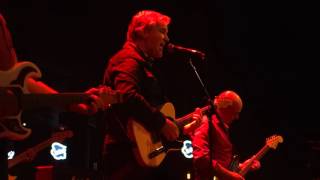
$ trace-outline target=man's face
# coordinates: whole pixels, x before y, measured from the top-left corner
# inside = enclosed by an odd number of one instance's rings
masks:
[[[231,125],[233,121],[237,120],[238,118],[239,120],[239,115],[241,111],[242,107],[238,102],[234,101],[233,100],[232,105],[229,106],[224,108],[220,108],[219,110],[219,114],[220,116],[226,124]]]
[[[166,25],[159,25],[161,24],[154,26],[147,30],[146,30],[143,43],[144,41],[145,53],[149,56],[153,58],[161,58],[163,55],[163,51],[164,47],[169,40],[168,35],[168,26]]]

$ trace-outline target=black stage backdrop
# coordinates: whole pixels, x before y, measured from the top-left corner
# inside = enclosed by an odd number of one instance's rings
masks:
[[[247,179],[306,179],[319,178],[319,167],[316,163],[319,159],[319,132],[315,124],[317,116],[312,115],[318,110],[312,107],[312,103],[316,103],[317,91],[312,87],[316,82],[316,66],[311,65],[312,60],[316,61],[313,44],[315,42],[316,12],[309,2],[275,1],[225,1],[221,0],[175,1],[148,1],[48,0],[6,0],[1,2],[1,12],[6,19],[12,35],[19,59],[31,61],[39,66],[43,74],[42,80],[61,92],[82,91],[101,83],[104,69],[108,59],[123,45],[128,24],[131,16],[138,11],[144,9],[153,9],[164,13],[172,17],[169,35],[173,43],[200,50],[206,53],[206,60],[193,59],[194,64],[212,97],[227,89],[235,90],[243,97],[244,107],[240,121],[233,126],[232,137],[242,158],[246,158],[259,150],[264,144],[266,138],[274,134],[281,134],[285,141],[274,151],[269,152],[261,161],[262,170],[248,174]],[[192,112],[195,107],[205,105],[205,94],[193,70],[189,65],[186,57],[169,55],[159,66],[164,73],[162,79],[168,95],[176,107],[177,117]],[[188,160],[181,160],[189,163],[180,164],[176,159],[181,155],[177,155],[168,160],[166,168],[178,174],[190,165]],[[87,126],[76,121],[71,119],[68,126]]]

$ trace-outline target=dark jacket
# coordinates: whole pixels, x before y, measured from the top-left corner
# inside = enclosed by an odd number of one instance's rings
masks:
[[[159,111],[158,107],[166,101],[166,100],[152,67],[152,59],[146,57],[143,52],[138,49],[133,43],[127,42],[122,49],[111,58],[108,64],[105,74],[105,83],[112,88],[119,91],[124,94],[124,102],[114,108],[113,118],[109,118],[108,125],[108,134],[118,141],[125,140],[126,136],[122,129],[126,127],[128,120],[132,118],[136,121],[142,124],[150,131],[155,132],[159,132],[165,122],[165,116]]]

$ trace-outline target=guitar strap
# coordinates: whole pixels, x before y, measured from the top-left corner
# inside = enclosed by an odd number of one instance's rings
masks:
[[[208,136],[209,152],[209,162],[208,167],[210,167],[210,178],[211,180],[214,176],[215,175],[214,172],[212,164],[213,157],[212,153],[213,155],[213,139],[212,135],[213,135],[214,128],[212,120],[213,110],[214,112],[214,106],[212,106],[211,111],[207,114],[208,116]]]
[[[221,127],[225,133],[229,136],[229,133],[223,121],[218,114],[219,113],[213,112],[215,107],[216,106],[212,105],[214,107],[212,107],[210,112],[208,116],[208,135],[209,153],[209,166],[211,170],[210,173],[211,176],[209,177],[213,177],[215,176],[212,164],[213,156],[213,137],[214,133],[213,131],[215,130],[212,119],[213,114],[214,114],[219,122],[219,126],[221,126]]]
[[[228,134],[229,137],[229,131],[226,127],[223,121],[219,115],[220,114],[216,113],[215,114],[219,122],[220,127],[221,127],[226,134]]]
[[[232,146],[232,150],[234,155],[233,154],[232,160],[229,165],[228,169],[232,171],[237,172],[239,167],[240,156],[235,152],[235,150],[234,146]],[[226,127],[223,121],[220,117],[218,113],[216,113],[216,116],[219,122],[219,125],[222,129],[227,135],[230,141],[231,141],[230,136],[229,129],[227,128]]]

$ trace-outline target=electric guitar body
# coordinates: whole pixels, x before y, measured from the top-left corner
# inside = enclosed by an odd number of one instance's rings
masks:
[[[7,71],[0,71],[0,102],[1,106],[0,119],[0,138],[8,139],[13,140],[21,140],[26,138],[30,135],[31,131],[30,129],[23,127],[20,120],[22,111],[19,106],[19,94],[28,94],[27,83],[28,78],[41,78],[41,73],[37,66],[30,62],[20,62],[11,69]]]
[[[7,71],[0,71],[0,138],[5,139],[19,141],[28,137],[31,133],[31,129],[24,127],[21,123],[21,115],[23,110],[44,107],[57,108],[61,111],[69,111],[72,104],[84,103],[89,104],[93,101],[89,94],[85,93],[31,93],[27,90],[30,88],[42,88],[34,84],[34,81],[30,81],[30,78],[35,79],[42,77],[39,69],[36,65],[30,62],[19,62],[14,67]],[[109,105],[123,102],[122,94],[113,90],[109,87],[100,87],[97,95],[103,103],[105,107],[102,108],[108,108]]]

